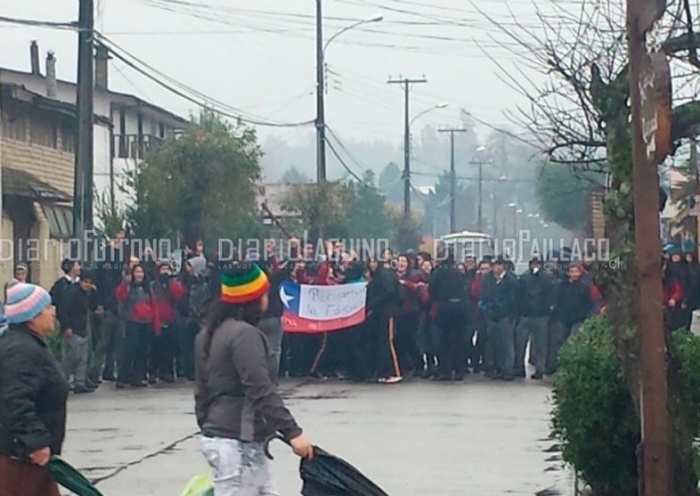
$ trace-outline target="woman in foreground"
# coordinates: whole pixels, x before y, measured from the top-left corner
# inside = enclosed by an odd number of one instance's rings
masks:
[[[46,466],[52,454],[60,454],[65,433],[66,403],[69,389],[59,364],[43,339],[55,330],[55,307],[51,305],[50,294],[38,286],[19,282],[7,288],[7,298],[4,310],[9,327],[0,337],[0,496],[59,496],[58,486],[52,481]]]
[[[195,348],[196,382],[195,397],[197,421],[202,433],[202,451],[213,470],[214,496],[277,496],[264,449],[265,440],[278,433],[282,434],[297,455],[309,459],[313,457],[313,447],[284,405],[274,383],[275,357],[264,334],[256,327],[268,304],[268,291],[270,284],[264,272],[256,264],[239,264],[221,276],[221,298],[211,305],[203,328],[196,337]]]

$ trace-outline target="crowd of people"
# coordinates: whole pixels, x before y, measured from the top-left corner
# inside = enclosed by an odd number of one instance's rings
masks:
[[[317,256],[314,245],[294,241],[287,260],[276,259],[274,247],[268,246],[264,254],[248,253],[242,258],[261,267],[269,277],[269,305],[259,322],[275,357],[275,376],[335,378],[364,382],[397,383],[408,377],[460,382],[470,372],[504,380],[526,377],[526,363],[534,365],[533,380],[555,372],[557,351],[571,333],[589,316],[605,309],[595,282],[591,256],[579,262],[562,261],[556,251],[545,258],[533,257],[525,274],[516,275],[511,262],[499,256],[479,259],[469,253],[459,261],[448,251],[435,259],[426,252],[363,254],[343,250],[342,243],[325,242],[323,255]],[[194,339],[205,320],[208,307],[220,298],[220,275],[231,262],[218,262],[214,254],[207,254],[201,240],[184,250],[183,260],[154,260],[148,249],[138,257],[124,252],[125,231],[120,231],[113,241],[105,245],[104,261],[84,269],[78,261],[67,259],[62,264],[63,275],[50,290],[63,340],[62,367],[76,394],[93,392],[102,382],[114,382],[119,389],[194,379]],[[278,291],[285,280],[322,286],[367,281],[366,320],[351,328],[318,334],[284,333],[282,321],[284,306]],[[26,280],[27,266],[17,265],[15,281]],[[669,294],[679,301],[677,284]]]

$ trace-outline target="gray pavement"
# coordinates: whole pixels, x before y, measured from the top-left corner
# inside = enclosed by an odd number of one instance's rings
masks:
[[[543,494],[573,495],[571,477],[562,468],[554,442],[549,437],[550,387],[533,381],[496,382],[480,377],[468,377],[464,383],[448,384],[417,381],[394,385],[359,385],[341,382],[302,383],[286,381],[281,385],[293,413],[314,443],[352,463],[392,496],[460,496],[535,495],[544,490],[556,488],[561,492]],[[199,452],[191,386],[186,384],[156,386],[143,390],[115,390],[111,384],[106,384],[95,394],[72,397],[69,403],[68,433],[64,453],[65,458],[98,483],[105,496],[178,496],[191,477],[208,469]],[[272,450],[276,458],[273,463],[274,473],[282,496],[300,495],[298,461],[285,445],[278,443]]]

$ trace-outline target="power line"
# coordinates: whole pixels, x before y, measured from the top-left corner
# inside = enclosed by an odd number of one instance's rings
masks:
[[[34,27],[42,27],[73,30],[76,31],[80,30],[78,23],[76,21],[66,22],[40,21],[28,19],[10,18],[11,17],[0,16],[0,22],[10,24]]]
[[[95,32],[96,37],[109,49],[114,56],[125,64],[169,91],[199,106],[239,121],[259,126],[278,127],[294,127],[307,126],[314,123],[314,120],[291,123],[276,123],[245,117],[241,114],[248,113],[230,106],[189,87],[152,67],[118,46],[99,32]],[[211,102],[221,107],[228,108],[231,112],[212,107]],[[149,70],[144,69],[128,58],[129,56]],[[173,85],[166,83],[163,79],[170,81]],[[156,77],[153,73],[161,77]],[[119,53],[120,50],[125,54]]]

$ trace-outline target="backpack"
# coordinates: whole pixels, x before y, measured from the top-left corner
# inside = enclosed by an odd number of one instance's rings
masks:
[[[210,285],[204,277],[199,277],[191,285],[189,289],[188,306],[190,316],[198,319],[203,317],[212,298],[212,294]]]

